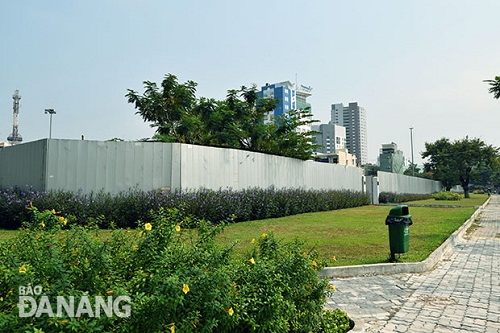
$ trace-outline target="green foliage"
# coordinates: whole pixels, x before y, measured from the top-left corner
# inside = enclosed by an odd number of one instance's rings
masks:
[[[176,75],[166,74],[159,88],[156,83],[148,81],[144,82],[145,91],[142,96],[137,92],[129,89],[127,94],[128,102],[134,104],[138,114],[146,121],[151,122],[151,126],[157,128],[154,138],[159,141],[186,143],[240,149],[279,155],[306,160],[310,158],[315,145],[310,132],[297,131],[300,126],[316,122],[311,120],[312,114],[306,110],[300,112],[292,110],[278,119],[274,119],[268,123],[264,123],[266,115],[274,110],[277,104],[276,100],[267,98],[259,99],[256,86],[247,87],[243,86],[239,89],[229,90],[226,99],[222,101],[195,97],[197,83],[190,81],[183,83],[178,83]]]
[[[333,310],[329,310],[325,311],[321,319],[323,327],[323,330],[319,332],[324,332],[339,333],[348,331],[351,327],[349,318],[346,313],[337,308]]]
[[[45,332],[143,332],[344,332],[346,316],[343,312],[322,310],[327,296],[330,292],[327,279],[318,279],[318,272],[323,266],[315,251],[305,251],[300,242],[282,243],[271,234],[262,234],[243,259],[233,255],[233,244],[222,246],[214,238],[224,229],[224,224],[213,226],[203,220],[188,216],[178,209],[160,209],[151,215],[149,222],[139,222],[139,229],[115,231],[111,239],[103,241],[95,237],[93,229],[73,226],[68,231],[60,231],[63,223],[56,211],[41,211],[32,207],[32,218],[18,237],[0,245],[0,332],[21,332],[37,330]],[[20,317],[18,307],[20,286],[42,286],[43,292],[34,296],[39,305],[42,297],[48,297],[52,311],[56,313],[56,298],[74,296],[76,304],[87,295],[92,309],[96,309],[95,296],[112,297],[129,296],[130,316],[104,315],[92,317],[86,314],[74,317],[63,311],[59,317],[51,318],[45,313],[40,316]],[[196,226],[195,230],[185,230],[186,225]]]
[[[410,162],[410,166],[405,170],[403,174],[408,176],[412,176],[421,178],[432,179],[432,175],[430,173],[426,172],[420,168],[415,164],[416,165],[412,165]]]
[[[377,176],[377,174],[380,169],[381,168],[377,165],[375,164],[366,164],[362,167],[364,168],[364,172],[365,176]]]
[[[87,194],[62,191],[38,192],[31,189],[12,188],[0,191],[0,218],[0,228],[16,229],[20,227],[22,222],[30,218],[29,206],[30,202],[42,211],[56,209],[62,217],[71,217],[69,222],[81,225],[96,224],[101,228],[120,227],[136,227],[139,220],[148,220],[151,210],[156,211],[162,207],[166,209],[184,206],[183,213],[216,223],[234,216],[235,222],[285,216],[309,212],[332,210],[359,206],[369,204],[369,198],[363,193],[351,191],[288,189],[267,189],[251,188],[239,191],[201,189],[196,191],[182,192],[141,191],[133,189],[113,195],[103,192]]]
[[[431,196],[436,200],[441,200],[454,201],[458,201],[462,199],[464,197],[459,193],[458,193],[447,191],[440,191],[442,192],[435,193]]]
[[[401,193],[381,192],[379,195],[379,202],[382,203],[399,203],[411,201],[423,200],[431,198],[433,196],[430,194],[419,194]]]
[[[489,91],[488,89],[489,93],[493,94],[493,96],[495,99],[499,99],[500,97],[500,76],[494,76],[496,77],[492,80],[483,80],[483,82],[488,82],[490,86]]]
[[[440,180],[448,191],[455,185],[459,184],[463,187],[465,197],[469,198],[469,185],[475,172],[482,169],[491,170],[498,169],[498,148],[485,144],[481,139],[469,139],[467,136],[465,139],[452,142],[445,138],[440,139],[434,143],[425,143],[426,150],[422,154],[422,158],[429,158],[429,162],[424,164],[425,171],[433,173],[433,179]]]

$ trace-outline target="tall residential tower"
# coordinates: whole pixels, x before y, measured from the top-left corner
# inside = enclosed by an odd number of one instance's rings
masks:
[[[336,104],[332,104],[331,113],[331,123],[346,127],[346,147],[350,153],[355,155],[357,159],[357,164],[360,166],[366,164],[368,159],[367,135],[366,114],[364,108],[360,107],[357,102],[351,102],[348,106],[344,106],[342,103]]]

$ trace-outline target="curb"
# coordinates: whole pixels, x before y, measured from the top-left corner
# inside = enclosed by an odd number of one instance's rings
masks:
[[[327,267],[323,268],[319,273],[319,277],[331,277],[342,278],[360,276],[387,275],[405,273],[421,273],[433,269],[436,265],[443,257],[447,253],[454,250],[460,238],[462,238],[466,232],[476,219],[481,212],[491,200],[490,196],[484,204],[480,206],[464,224],[458,229],[434,251],[430,254],[428,258],[420,262],[414,263],[392,263],[374,264],[351,266]]]

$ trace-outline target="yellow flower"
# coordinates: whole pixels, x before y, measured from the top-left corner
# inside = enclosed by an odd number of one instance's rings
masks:
[[[185,294],[187,294],[190,290],[188,285],[187,284],[183,284],[183,289],[182,289]]]
[[[142,237],[143,233],[143,231],[140,231],[139,233],[139,237]]]
[[[55,209],[52,209],[51,212],[52,214],[56,214],[56,213]]]
[[[175,333],[175,325],[173,322],[172,326],[169,327],[171,328],[169,328],[171,333]]]
[[[26,273],[27,270],[25,266],[23,264],[19,269],[19,273],[24,273],[22,274]]]
[[[228,313],[231,317],[234,313],[234,311],[232,307],[231,306],[228,310]]]
[[[262,233],[261,237],[264,238],[268,237],[267,236],[267,234],[266,233]]]
[[[311,265],[316,267],[317,265],[316,261],[312,261]]]
[[[332,290],[334,293],[336,291],[336,287],[332,285],[328,285],[328,289]]]
[[[150,223],[146,223],[144,226],[145,230],[149,231],[152,230],[152,225]]]
[[[180,232],[181,228],[180,225],[176,225],[175,230],[176,232]]]
[[[255,264],[255,261],[253,257],[248,260],[247,261],[253,264]]]
[[[67,223],[67,219],[61,216],[59,217],[58,218],[59,222],[60,222],[64,225],[68,224]]]
[[[45,228],[45,224],[43,220],[39,225],[43,228],[44,226]]]
[[[255,238],[252,238],[251,242],[252,244],[255,243]]]
[[[333,261],[337,261],[336,257],[334,256],[330,259]]]

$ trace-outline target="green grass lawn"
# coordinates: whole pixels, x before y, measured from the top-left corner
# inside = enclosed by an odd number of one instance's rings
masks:
[[[381,263],[387,262],[390,256],[388,234],[388,228],[385,224],[385,219],[389,212],[390,206],[368,206],[332,211],[302,214],[279,218],[236,223],[227,226],[223,234],[219,236],[221,242],[227,244],[237,242],[236,249],[241,255],[252,246],[251,240],[260,238],[262,233],[274,232],[277,238],[284,241],[300,240],[305,243],[305,248],[318,250],[322,259],[327,260],[332,257],[336,257],[335,266]],[[479,206],[487,199],[487,195],[472,195],[470,199],[463,199],[459,201],[445,201],[427,200],[415,201],[407,204],[422,204],[463,206],[459,208],[410,206],[413,224],[410,228],[410,248],[408,253],[402,254],[399,260],[403,262],[416,262],[424,260],[431,253],[472,215],[475,206]],[[14,237],[19,231],[0,230],[0,241]],[[112,230],[100,230],[99,237],[104,239],[111,236]]]
[[[470,198],[464,199],[466,198],[456,201],[437,200],[433,199],[421,200],[404,203],[410,205],[414,204],[421,205],[434,205],[451,206],[455,206],[474,207],[481,206],[488,198],[487,194],[477,194],[471,193]]]
[[[388,234],[388,228],[385,224],[385,219],[391,207],[383,206],[365,206],[361,207],[334,211],[303,214],[280,218],[238,223],[228,226],[225,231],[220,237],[223,242],[238,241],[237,250],[244,253],[251,245],[252,238],[257,239],[263,233],[274,232],[278,239],[285,241],[299,239],[305,243],[306,249],[315,249],[319,251],[322,259],[327,260],[332,257],[336,257],[335,266],[381,263],[388,262],[390,256]],[[410,249],[408,253],[401,255],[400,262],[416,262],[424,260],[432,252],[472,215],[474,208],[467,207],[461,208],[411,207],[410,212],[414,224],[410,228]]]

